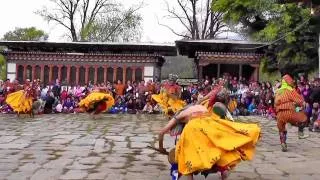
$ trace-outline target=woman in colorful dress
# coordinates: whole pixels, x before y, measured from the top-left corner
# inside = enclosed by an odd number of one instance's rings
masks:
[[[6,103],[12,108],[14,112],[16,112],[19,117],[20,115],[21,114],[28,114],[32,115],[32,107],[34,96],[35,91],[34,90],[32,84],[31,84],[29,79],[27,79],[25,84],[23,90],[19,90],[19,91],[8,94],[8,95],[6,99]]]
[[[160,94],[154,95],[152,95],[152,99],[158,103],[162,110],[166,115],[174,114],[178,111],[182,109],[186,104],[183,100],[180,99],[181,92],[181,88],[180,86],[176,84],[178,77],[177,75],[170,74],[169,77],[169,82],[165,83],[161,89],[160,92]]]
[[[164,154],[170,154],[163,148],[163,139],[165,134],[178,124],[185,124],[185,126],[174,150],[170,152],[171,156],[173,152],[173,160],[178,166],[178,171],[181,175],[188,176],[189,180],[193,180],[193,175],[200,173],[206,176],[211,173],[221,172],[222,179],[226,176],[226,172],[236,166],[240,162],[244,160],[252,160],[255,153],[255,146],[259,139],[260,135],[260,127],[255,124],[249,124],[232,122],[221,118],[217,115],[209,111],[205,106],[199,105],[193,105],[185,109],[173,117],[161,131],[159,134],[159,151]]]
[[[79,102],[79,106],[80,108],[84,108],[92,117],[93,119],[97,119],[99,114],[100,114],[106,111],[114,105],[114,99],[111,95],[107,93],[105,88],[101,87],[95,86],[92,92],[85,98]]]

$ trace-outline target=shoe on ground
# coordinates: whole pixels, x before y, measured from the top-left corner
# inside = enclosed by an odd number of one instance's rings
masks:
[[[310,136],[303,133],[304,132],[299,132],[298,135],[299,140],[300,139],[304,139],[309,137]]]
[[[285,143],[281,143],[281,146],[282,152],[287,152],[287,144]]]

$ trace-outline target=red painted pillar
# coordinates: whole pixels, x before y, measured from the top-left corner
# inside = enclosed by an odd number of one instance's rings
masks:
[[[53,70],[53,66],[51,65],[49,65],[49,84],[53,83],[52,82]]]
[[[86,65],[85,68],[85,84],[88,84],[89,78],[89,66]]]
[[[96,65],[94,68],[95,72],[94,79],[94,84],[97,84],[98,72],[98,68]]]
[[[79,83],[79,66],[77,64],[76,69],[76,85],[80,84]]]
[[[69,65],[67,65],[67,77],[66,77],[68,85],[70,85],[70,76],[71,66]]]
[[[113,81],[116,81],[117,72],[117,68],[113,67]]]
[[[43,84],[44,81],[44,67],[46,66],[42,65],[40,66],[41,70],[40,75],[40,79]]]
[[[27,65],[23,65],[24,69],[23,70],[23,82],[27,81],[26,80],[27,70]]]
[[[126,84],[126,66],[123,66],[123,84]]]
[[[58,79],[61,83],[61,77],[62,71],[61,73],[62,65],[58,65]]]
[[[132,70],[132,81],[134,82],[135,81],[135,77],[136,67],[133,67]]]
[[[32,81],[36,79],[36,66],[34,65],[32,65],[32,72],[31,73],[32,75],[31,78],[32,76],[31,81]]]
[[[144,82],[144,67],[141,67],[142,75],[142,79]]]
[[[18,76],[19,64],[16,64],[16,79],[18,79]]]
[[[104,68],[104,81],[106,84],[107,80],[107,71],[108,67],[106,65]]]

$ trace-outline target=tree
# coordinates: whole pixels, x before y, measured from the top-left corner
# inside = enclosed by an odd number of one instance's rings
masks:
[[[3,39],[3,40],[12,41],[34,41],[47,40],[48,38],[48,36],[44,31],[36,29],[35,27],[32,27],[28,28],[16,28],[15,30],[11,31],[8,32],[4,34]]]
[[[115,12],[108,16],[99,17],[93,25],[91,30],[87,37],[89,41],[107,41],[120,42],[139,41],[141,38],[141,25],[142,19],[141,15],[137,14],[138,15],[134,15],[132,9],[130,9],[119,13]]]
[[[225,21],[231,21],[236,24],[251,38],[258,41],[268,42],[269,44],[268,48],[266,48],[265,55],[262,64],[264,72],[273,72],[278,70],[297,74],[301,72],[309,72],[317,68],[316,64],[318,60],[317,50],[318,44],[318,36],[315,30],[315,24],[313,24],[310,9],[302,5],[293,3],[283,4],[276,3],[272,0],[262,0],[258,1],[254,0],[239,1],[227,0],[217,0],[219,1],[212,6],[214,10],[223,12]]]
[[[169,26],[165,24],[159,24],[166,27],[173,33],[185,39],[212,39],[223,32],[221,31],[227,28],[227,27],[222,18],[224,13],[213,11],[211,9],[211,4],[217,0],[176,0],[176,6],[171,7],[167,1],[165,2],[166,4],[168,15],[164,17],[168,19],[173,19],[180,23],[185,29],[185,32],[177,32],[174,28]],[[177,9],[173,7],[179,7]]]
[[[140,15],[136,11],[142,7],[142,3],[136,8],[131,8],[128,10],[123,11],[124,7],[120,4],[114,3],[110,0],[50,0],[56,8],[48,10],[45,6],[42,10],[36,12],[43,17],[49,22],[55,22],[68,30],[68,36],[74,41],[87,41],[91,40],[102,41],[115,39],[117,38],[110,38],[112,35],[113,37],[118,36],[119,38],[122,36],[131,36],[123,33],[121,35],[116,33],[121,29],[125,29],[127,28],[135,32],[140,29],[135,27],[133,28],[128,27],[128,23],[125,23],[136,19],[133,23],[140,25],[141,21]],[[98,37],[102,37],[101,39]]]
[[[3,55],[0,54],[0,79],[4,80],[6,77],[6,61]],[[1,47],[0,49],[1,51]]]

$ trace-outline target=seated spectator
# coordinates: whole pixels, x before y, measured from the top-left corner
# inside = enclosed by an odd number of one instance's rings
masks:
[[[127,103],[126,108],[127,106],[127,112],[130,114],[136,114],[137,113],[136,106],[135,102],[133,98],[130,98]]]
[[[257,106],[254,98],[253,98],[249,106],[248,107],[248,112],[251,114],[256,114],[257,110]]]
[[[260,100],[260,103],[258,104],[257,111],[258,114],[263,116],[267,116],[267,105],[264,100]]]
[[[149,114],[153,113],[153,108],[150,101],[148,99],[146,103],[146,104],[143,109],[142,112],[144,113],[148,113]]]
[[[44,107],[44,114],[51,114],[53,109],[53,104],[55,103],[55,99],[53,94],[52,92],[48,92],[46,97],[45,99],[46,103]]]
[[[57,113],[61,113],[63,111],[62,104],[61,105],[60,101],[54,109],[54,112]]]
[[[115,105],[111,108],[111,113],[115,114],[120,113],[125,113],[127,110],[126,104],[125,103],[121,96],[117,96]]]
[[[313,126],[310,130],[314,132],[317,131],[319,131],[320,129],[320,113],[314,122],[313,121]]]
[[[1,113],[6,114],[13,113],[13,110],[9,105],[5,104],[4,105],[0,107],[0,111]]]
[[[73,102],[69,96],[63,104],[62,109],[63,107],[63,112],[66,113],[73,113],[74,111],[75,106],[74,101]]]
[[[250,114],[249,113],[247,109],[247,107],[245,103],[245,99],[243,97],[238,105],[237,112],[239,113],[236,113],[242,116],[246,116]]]
[[[4,94],[0,94],[0,106],[4,105],[5,99],[5,95]]]
[[[139,98],[137,99],[136,100],[136,108],[138,112],[141,112],[143,110],[144,106],[144,105],[140,98]]]
[[[68,96],[68,93],[66,87],[64,87],[61,93],[60,98],[62,105],[67,98]]]
[[[274,105],[269,105],[267,112],[268,116],[268,118],[273,119],[277,118],[276,117],[276,112],[274,107],[272,106]]]

